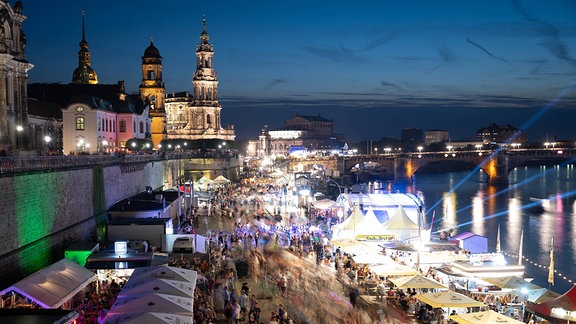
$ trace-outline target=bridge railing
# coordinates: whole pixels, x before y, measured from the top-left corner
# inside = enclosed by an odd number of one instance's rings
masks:
[[[93,155],[55,156],[8,156],[0,157],[0,174],[6,174],[26,172],[84,168],[100,165],[106,166],[111,165],[141,163],[145,163],[164,160],[171,160],[191,158],[205,158],[209,157],[216,158],[230,158],[238,155],[234,152],[168,152],[164,153],[147,154]]]

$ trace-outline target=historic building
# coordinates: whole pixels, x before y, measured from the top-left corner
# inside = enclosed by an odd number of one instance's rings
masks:
[[[88,49],[88,43],[85,37],[85,32],[84,11],[82,11],[82,38],[79,44],[80,48],[78,55],[78,67],[74,70],[72,79],[72,83],[79,84],[98,84],[98,79],[96,73],[91,66],[91,55]]]
[[[73,73],[72,83],[66,84],[42,84],[38,83],[28,85],[28,101],[36,115],[30,119],[44,124],[42,135],[36,140],[42,149],[36,152],[46,154],[62,153],[66,155],[73,154],[88,154],[108,152],[123,150],[127,141],[133,138],[140,139],[149,139],[151,135],[150,106],[148,100],[155,96],[150,94],[143,99],[140,94],[126,94],[124,81],[120,81],[116,84],[99,84],[96,73],[90,66],[90,54],[85,32],[84,12],[82,12],[82,38],[80,42],[80,50],[78,54],[79,64]],[[145,74],[154,80],[159,75],[161,81],[161,74],[152,68],[143,65],[143,70],[152,69],[152,73]],[[142,85],[157,85],[146,80]],[[151,50],[144,53],[149,53],[160,55]],[[45,115],[49,110],[52,117]]]
[[[284,127],[272,130],[265,126],[262,130],[258,140],[258,145],[255,147],[253,142],[251,147],[246,149],[247,155],[254,154],[258,157],[277,155],[289,156],[291,150],[298,148],[304,149],[310,152],[314,152],[322,154],[327,154],[335,150],[342,151],[345,146],[344,142],[344,138],[342,134],[334,134],[333,129],[334,122],[321,116],[306,116],[298,114],[294,117],[284,122]]]
[[[0,154],[18,154],[35,149],[36,125],[30,123],[27,102],[27,97],[28,71],[34,67],[28,62],[25,53],[26,37],[22,29],[23,22],[26,18],[23,14],[22,1],[17,1],[13,7],[6,1],[0,1]]]
[[[167,139],[188,139],[192,140],[205,139],[235,140],[235,132],[233,126],[221,127],[221,107],[218,101],[218,84],[217,75],[214,68],[214,47],[209,41],[209,35],[206,29],[206,19],[203,18],[203,29],[200,35],[200,43],[196,47],[196,70],[192,81],[193,89],[192,95],[186,92],[166,95],[164,103],[166,115]]]
[[[146,49],[142,58],[142,82],[139,89],[142,99],[150,104],[151,132],[151,139],[155,148],[157,148],[161,141],[166,138],[166,116],[164,106],[165,87],[162,78],[162,58],[159,51],[154,45],[152,38],[149,45]]]

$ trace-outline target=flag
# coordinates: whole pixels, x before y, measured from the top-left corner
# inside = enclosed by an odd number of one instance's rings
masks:
[[[549,284],[554,285],[554,238],[552,237],[551,241],[550,260],[549,272],[548,279],[548,283],[551,283]]]
[[[496,248],[496,252],[499,253],[501,252],[500,235],[500,224],[498,227],[497,235]]]
[[[519,250],[518,263],[518,265],[522,265],[523,251],[522,253],[523,245],[523,232],[522,230],[521,234]]]

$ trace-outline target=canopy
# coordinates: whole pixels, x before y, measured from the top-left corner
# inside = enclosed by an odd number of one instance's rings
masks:
[[[420,275],[416,275],[412,276],[407,276],[390,279],[398,288],[442,288],[447,289],[447,287],[436,281],[427,277]]]
[[[552,300],[560,296],[560,294],[553,291],[545,288],[540,288],[542,289],[529,290],[528,294],[526,299],[531,302],[537,304]]]
[[[406,276],[415,275],[419,274],[419,272],[407,266],[402,265],[395,262],[390,262],[389,264],[370,266],[371,271],[375,273],[379,276]]]
[[[143,312],[157,312],[184,315],[193,315],[193,298],[189,298],[171,295],[154,293],[145,295],[125,296],[121,297],[122,293],[121,293],[110,310],[108,314],[117,314]]]
[[[213,182],[219,184],[225,184],[231,181],[229,180],[228,179],[221,175],[220,175],[214,179]]]
[[[450,290],[446,290],[441,292],[421,294],[415,295],[415,299],[416,298],[425,303],[435,308],[452,307],[479,307],[486,306],[480,302],[470,298],[464,295]]]
[[[165,313],[153,312],[140,312],[142,313],[119,314],[115,314],[111,316],[106,316],[104,323],[107,324],[165,324],[193,324],[193,317],[189,315],[182,315]]]
[[[508,277],[488,278],[484,278],[481,280],[485,281],[502,289],[525,289],[530,290],[539,289],[543,288],[527,281],[521,278],[513,276],[506,276]]]
[[[329,199],[323,199],[321,200],[320,200],[312,202],[313,207],[317,209],[326,210],[336,206],[336,201]]]
[[[418,225],[413,222],[406,214],[403,207],[399,206],[393,216],[384,224],[384,228],[388,230],[418,230]]]
[[[383,234],[384,230],[380,222],[376,217],[371,207],[368,210],[361,220],[356,226],[355,230],[357,234],[370,235],[374,235]]]
[[[172,295],[176,296],[187,297],[193,297],[194,295],[195,283],[162,279],[155,279],[151,281],[138,281],[137,284],[131,286],[122,290],[122,296],[135,295],[139,295],[151,293],[159,293]]]
[[[95,273],[68,259],[65,258],[25,278],[4,290],[0,292],[2,295],[10,291],[14,291],[32,300],[44,308],[58,308],[93,281],[96,277]]]
[[[361,210],[360,210],[359,206],[355,205],[353,211],[352,215],[344,220],[341,224],[335,225],[339,228],[343,230],[350,230],[354,231],[356,227],[356,225],[360,223],[364,217]]]
[[[124,286],[125,290],[126,289],[137,286],[144,282],[156,279],[164,279],[176,281],[182,281],[190,283],[196,283],[197,273],[196,271],[181,268],[165,266],[150,266],[148,267],[144,267],[136,268],[132,274],[128,282]]]
[[[532,312],[545,317],[568,320],[571,321],[576,321],[576,284],[569,291],[562,295],[556,298],[539,304],[529,305],[527,309]]]
[[[462,314],[449,316],[450,319],[455,321],[461,324],[490,324],[494,323],[511,324],[520,324],[524,323],[496,312],[492,310],[486,311]]]

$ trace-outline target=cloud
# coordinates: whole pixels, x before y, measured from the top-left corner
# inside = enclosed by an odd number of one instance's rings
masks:
[[[363,63],[365,60],[359,56],[353,51],[341,45],[337,48],[321,48],[310,46],[304,46],[304,49],[311,53],[328,60],[339,63],[352,63],[356,64],[359,63]]]
[[[539,28],[540,34],[547,39],[540,44],[545,48],[555,57],[560,60],[568,62],[571,65],[576,67],[576,59],[570,55],[567,45],[563,40],[557,27],[547,22],[532,16],[523,8],[518,0],[513,0],[512,3],[519,15],[523,17],[526,21],[530,22]]]
[[[286,83],[286,81],[282,79],[275,79],[271,81],[264,87],[265,90],[269,90],[277,85],[282,83]]]
[[[504,62],[508,63],[510,62],[503,58],[502,57],[496,56],[489,51],[485,48],[479,44],[473,41],[468,37],[466,37],[466,41],[474,46],[478,48],[489,56],[495,59],[500,60]]]

